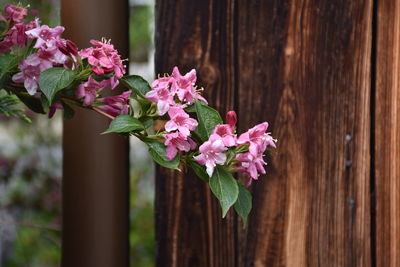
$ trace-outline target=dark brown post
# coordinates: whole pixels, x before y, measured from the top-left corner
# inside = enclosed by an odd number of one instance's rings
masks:
[[[214,198],[204,184],[191,174],[185,177],[169,171],[159,170],[157,178],[157,266],[179,267],[284,266],[371,266],[370,159],[370,112],[372,20],[372,0],[363,1],[343,0],[336,1],[280,0],[235,1],[225,0],[194,1],[157,0],[156,9],[156,73],[169,72],[175,64],[187,71],[191,68],[198,68],[199,84],[205,87],[208,100],[222,112],[234,107],[239,113],[239,130],[243,131],[257,123],[265,120],[271,123],[271,131],[278,140],[278,150],[270,154],[267,175],[253,184],[253,210],[246,232],[231,211],[223,221],[220,217],[220,210]]]
[[[198,84],[205,87],[205,97],[209,100],[211,105],[216,106],[222,113],[237,107],[235,100],[237,89],[236,40],[235,34],[236,30],[235,6],[234,1],[178,1],[168,0],[161,0],[156,2],[156,73],[169,73],[176,64],[182,72],[186,72],[193,68],[197,69],[199,79]],[[233,213],[229,213],[226,219],[222,220],[219,205],[204,182],[191,173],[187,175],[159,168],[156,180],[156,224],[157,246],[157,266],[175,267],[179,266],[204,267],[235,267],[236,241],[236,229],[240,228]]]
[[[62,266],[67,267],[120,267],[128,266],[128,192],[129,188],[128,169],[128,139],[112,135],[99,135],[108,127],[109,120],[90,111],[77,109],[74,119],[64,122],[63,139],[64,158],[63,163],[63,231],[62,254]],[[64,37],[73,40],[81,48],[90,46],[89,39],[111,38],[113,43],[125,59],[128,55],[128,0],[62,0],[61,10],[62,24],[66,29]]]

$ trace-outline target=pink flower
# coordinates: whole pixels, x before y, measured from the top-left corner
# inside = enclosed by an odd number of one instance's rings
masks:
[[[275,139],[267,133],[267,134],[264,135],[261,141],[258,146],[259,148],[260,153],[264,153],[265,150],[269,147],[277,148],[276,147],[276,142],[277,140]]]
[[[236,155],[236,159],[239,163],[238,162],[237,169],[238,171],[243,173],[249,177],[248,186],[252,183],[252,179],[258,180],[259,173],[265,174],[266,173],[264,167],[266,163],[263,159],[262,153],[256,156],[248,152],[247,153],[243,153]]]
[[[171,133],[164,135],[166,148],[166,155],[169,160],[173,160],[178,152],[179,151],[183,151],[187,152],[190,150],[195,148],[196,144],[192,139],[186,136],[179,132],[173,132],[175,133]]]
[[[36,53],[31,55],[24,60],[19,64],[19,68],[21,71],[13,76],[12,79],[14,82],[21,83],[23,82],[25,87],[30,95],[34,95],[36,93],[38,86],[38,80],[40,73],[52,67],[52,63],[46,59],[42,58]]]
[[[102,42],[95,40],[90,40],[91,44],[94,46],[80,51],[79,54],[82,58],[87,58],[89,63],[89,64],[93,66],[93,72],[97,75],[101,75],[108,74],[114,72],[115,77],[112,77],[111,85],[111,89],[114,89],[119,83],[118,79],[121,78],[126,71],[125,70],[120,56],[117,51],[112,44]]]
[[[76,92],[76,96],[78,99],[83,98],[84,98],[83,106],[87,106],[91,105],[94,101],[96,97],[98,92],[104,88],[106,86],[104,81],[100,82],[97,81],[90,76],[88,80],[88,81],[85,82],[80,84],[77,88]]]
[[[220,124],[222,125],[217,125],[214,129],[214,130],[209,139],[211,141],[217,140],[221,140],[226,147],[236,146],[236,139],[232,130],[231,126],[227,124]]]
[[[176,130],[177,130],[186,136],[189,136],[191,131],[195,130],[198,124],[198,122],[194,119],[189,117],[189,113],[188,115],[182,108],[176,107],[171,107],[168,112],[169,115],[171,119],[165,125],[165,130],[169,132]]]
[[[249,177],[248,185],[250,185],[253,179],[258,179],[259,173],[265,174],[264,166],[266,163],[263,159],[263,155],[268,146],[276,147],[275,141],[266,131],[268,127],[268,123],[264,122],[250,129],[245,133],[241,135],[237,141],[237,144],[249,144],[249,152],[243,153],[236,155],[236,160],[238,161],[237,170],[243,173]]]
[[[46,25],[39,26],[38,20],[37,22],[36,20],[37,26],[37,27],[31,30],[27,31],[26,32],[29,38],[36,39],[37,39],[34,48],[39,48],[43,47],[47,48],[51,48],[56,46],[56,39],[60,37],[61,33],[64,31],[64,27],[60,26],[54,27],[56,28],[51,28]]]
[[[236,126],[237,120],[237,116],[235,112],[236,111],[228,111],[226,115],[226,120],[229,125],[230,126],[232,127],[230,128],[234,128]]]
[[[200,155],[194,157],[197,162],[202,165],[206,165],[206,170],[209,176],[211,177],[215,168],[216,164],[222,165],[225,163],[226,159],[227,158],[225,153],[224,153],[227,149],[224,145],[222,141],[223,140],[219,140],[211,141],[209,140],[204,143],[199,147]]]
[[[172,78],[174,78],[174,82],[172,87],[172,91],[176,93],[180,101],[184,101],[189,103],[193,103],[194,99],[198,99],[206,103],[208,102],[197,92],[195,87],[194,85],[196,81],[197,77],[196,76],[196,71],[197,70],[193,69],[188,73],[183,76],[181,74],[179,71],[178,67],[174,66],[172,74]]]
[[[26,35],[30,38],[37,39],[34,48],[38,48],[40,50],[36,53],[39,53],[41,58],[45,58],[50,61],[51,61],[55,64],[61,65],[66,63],[69,58],[65,55],[58,49],[59,43],[66,40],[60,38],[60,34],[64,31],[64,27],[58,26],[54,28],[50,28],[46,25],[40,26],[38,20],[35,20],[36,28],[26,31]]]
[[[148,92],[145,96],[147,100],[157,103],[157,113],[161,116],[168,112],[169,108],[175,104],[173,97],[173,93],[171,93],[170,88],[171,85],[173,81],[173,79],[169,77],[161,77],[163,78],[156,79],[152,84],[152,90]]]
[[[10,51],[12,46],[14,45],[11,39],[7,36],[1,41],[0,42],[0,55],[4,55],[3,54],[8,52]]]
[[[264,141],[266,140],[270,140],[269,145],[275,148],[275,144],[271,138],[266,132],[269,123],[265,122],[260,124],[259,124],[250,129],[246,132],[240,135],[240,136],[237,141],[237,144],[241,145],[242,144],[249,144],[249,151],[253,156],[257,156],[258,154],[258,147],[265,144]]]
[[[4,9],[5,18],[14,22],[20,22],[28,15],[28,11],[27,9],[20,6],[12,5],[6,5]]]
[[[60,51],[55,43],[57,42],[57,40],[53,40],[48,42],[49,46],[47,48],[47,45],[41,48],[37,53],[39,53],[41,57],[53,62],[54,64],[59,65],[65,64],[68,60],[68,58],[65,54]]]
[[[35,27],[35,23],[33,21],[28,23],[21,22],[17,23],[11,28],[2,41],[0,41],[0,54],[2,54],[10,51],[13,46],[16,45],[22,46],[26,44],[27,36],[25,33],[26,31],[31,29]]]
[[[176,82],[175,87],[176,85],[177,89],[185,89],[191,86],[195,86],[194,85],[196,82],[197,78],[195,69],[192,69],[191,71],[184,75],[181,75],[181,74],[177,66],[176,65],[173,69],[172,76],[175,80]]]
[[[57,109],[63,110],[64,108],[61,101],[57,101],[52,105],[51,105],[49,109],[48,118],[52,118],[54,115]]]
[[[105,112],[110,115],[115,117],[122,114],[128,114],[129,110],[129,98],[132,92],[133,91],[126,91],[122,93],[122,94],[114,96],[109,96],[99,100],[100,102],[106,104],[102,106],[97,107],[101,110]]]

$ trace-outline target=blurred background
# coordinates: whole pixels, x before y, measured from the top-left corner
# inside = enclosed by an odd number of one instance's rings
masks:
[[[46,117],[29,113],[33,121],[30,125],[17,119],[10,119],[0,116],[0,267],[46,267],[59,266],[61,257],[61,194],[62,148],[61,143],[62,121],[59,113],[50,120]],[[130,257],[134,260],[135,266],[154,266],[155,250],[154,221],[154,166],[147,152],[147,148],[138,141],[132,137],[130,155]],[[154,47],[153,43],[154,21],[154,0],[130,0],[130,72],[144,77],[148,80],[152,80],[154,76]],[[60,25],[59,0],[44,0],[12,1],[0,0],[0,7],[12,3],[28,4],[39,12],[43,24],[51,26]]]

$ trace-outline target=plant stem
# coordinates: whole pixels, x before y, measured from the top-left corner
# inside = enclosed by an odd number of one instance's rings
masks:
[[[96,112],[109,118],[112,120],[116,118],[115,117],[108,114],[102,111],[96,107],[88,107],[91,109]]]
[[[116,118],[104,112],[98,108],[93,106],[85,107],[81,104],[83,103],[71,97],[66,95],[63,95],[60,97],[71,102],[78,106],[93,110],[94,111],[112,120]],[[23,85],[18,84],[14,83],[10,83],[11,86],[6,86],[6,89],[14,93],[24,91],[23,89],[24,89]]]
[[[81,107],[85,108],[90,109],[98,113],[111,119],[111,120],[115,119],[115,117],[108,114],[104,112],[98,108],[93,106],[90,106],[86,107],[82,105],[82,102],[78,101],[75,99],[71,97],[64,95],[61,97],[71,102],[80,107]]]

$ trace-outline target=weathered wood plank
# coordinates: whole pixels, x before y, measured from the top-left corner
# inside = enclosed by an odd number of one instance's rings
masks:
[[[400,2],[395,0],[383,0],[377,2],[377,34],[376,71],[375,138],[375,172],[376,194],[376,252],[377,266],[384,267],[391,267],[400,266],[400,150],[400,41]]]
[[[200,70],[200,84],[206,88],[206,97],[222,112],[234,108],[239,111],[239,127],[241,131],[263,120],[269,121],[275,137],[279,138],[278,149],[269,157],[268,176],[253,184],[254,208],[247,231],[243,231],[236,217],[231,212],[226,220],[221,220],[218,204],[203,183],[190,174],[184,177],[164,170],[159,170],[157,180],[157,216],[158,266],[371,266],[370,230],[370,66],[372,11],[372,0],[356,2],[350,0],[326,1],[295,0],[231,1],[186,1],[158,0],[156,8],[156,69],[158,73],[169,72],[175,63],[188,71],[192,66]]]
[[[267,177],[254,184],[255,208],[248,231],[245,266],[370,266],[370,140],[370,64],[372,9],[372,1],[239,1],[239,96],[240,129],[245,129],[261,120],[271,121],[273,134],[279,139],[277,152],[272,155],[272,163],[269,167]]]
[[[187,1],[159,0],[156,5],[156,73],[170,73],[174,65],[178,65],[182,71],[188,72],[192,67],[198,70],[199,84],[205,88],[205,95],[212,105],[217,107],[222,113],[234,107],[236,79],[235,44],[235,21],[233,9],[235,8],[233,1]],[[156,183],[156,206],[157,266],[189,266],[230,267],[235,266],[235,245],[236,219],[230,211],[226,220],[221,220],[221,212],[218,203],[204,182],[190,173],[186,176],[159,168]]]

